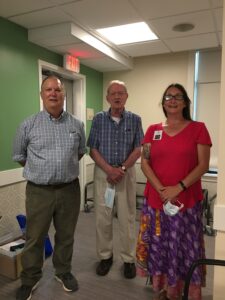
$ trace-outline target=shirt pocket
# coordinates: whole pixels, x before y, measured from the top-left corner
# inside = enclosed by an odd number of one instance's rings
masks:
[[[74,131],[70,131],[69,133],[68,146],[69,149],[74,149],[78,148],[80,139],[80,137],[78,133],[79,132]]]
[[[126,129],[124,132],[123,139],[124,143],[128,145],[134,144],[133,143],[134,137],[133,133],[130,129]]]

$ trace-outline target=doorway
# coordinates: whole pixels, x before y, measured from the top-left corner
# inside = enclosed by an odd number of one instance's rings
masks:
[[[64,109],[79,119],[84,122],[85,133],[86,131],[86,79],[84,75],[78,74],[52,64],[40,60],[38,61],[39,67],[39,89],[40,91],[42,80],[43,78],[51,74],[55,74],[55,75],[60,77],[65,86],[66,91],[65,104]],[[80,162],[80,173],[79,178],[81,190],[81,210],[85,209],[84,208],[84,188],[86,181],[86,172],[85,157]],[[40,110],[44,109],[43,108],[42,101],[40,97]]]

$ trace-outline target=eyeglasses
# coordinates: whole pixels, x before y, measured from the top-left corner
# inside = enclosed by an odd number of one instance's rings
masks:
[[[182,94],[178,94],[174,95],[169,94],[164,96],[164,100],[167,101],[172,100],[174,98],[176,100],[184,100],[184,96]]]
[[[120,92],[115,92],[109,93],[110,96],[114,96],[119,95],[117,96],[122,96],[126,94],[128,94],[124,91],[118,91]]]

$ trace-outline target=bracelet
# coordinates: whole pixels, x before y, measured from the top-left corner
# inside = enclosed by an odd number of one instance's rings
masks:
[[[183,182],[184,181],[179,181],[179,183],[183,190],[185,191],[187,188]]]

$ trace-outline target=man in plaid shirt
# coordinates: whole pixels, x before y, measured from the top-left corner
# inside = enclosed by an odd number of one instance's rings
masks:
[[[136,206],[136,185],[135,162],[140,157],[141,151],[141,141],[143,137],[141,118],[137,115],[126,110],[125,106],[128,96],[127,89],[124,82],[114,80],[109,83],[106,98],[110,106],[109,110],[97,113],[93,120],[91,129],[87,144],[90,148],[90,155],[95,162],[94,179],[94,200],[96,217],[97,249],[97,255],[101,259],[95,272],[102,277],[108,273],[113,262],[113,212],[115,207],[117,213],[119,228],[119,232],[121,249],[120,250],[121,258],[124,264],[124,274],[125,278],[133,278],[136,276],[135,257],[135,245],[136,241],[135,237],[136,233],[135,228]]]

